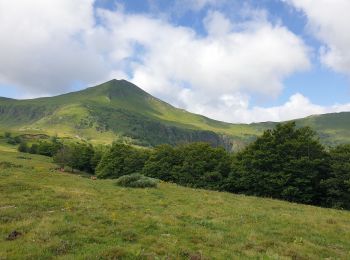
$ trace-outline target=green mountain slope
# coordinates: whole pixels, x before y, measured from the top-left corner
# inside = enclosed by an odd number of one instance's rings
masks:
[[[106,143],[116,139],[123,139],[139,145],[155,145],[163,143],[175,144],[183,142],[206,141],[216,145],[222,145],[229,149],[237,149],[252,140],[264,130],[274,125],[276,123],[246,124],[230,124],[214,120],[176,108],[150,95],[136,86],[124,80],[112,80],[103,84],[80,91],[53,97],[41,98],[29,100],[17,100],[4,98],[0,98],[0,129],[9,130],[21,133],[46,133],[50,135],[56,134],[60,136],[84,138],[96,142],[102,142]],[[342,113],[311,117],[297,121],[301,125],[310,125],[316,128],[326,143],[342,142],[350,140],[349,132],[350,128],[350,113]]]
[[[187,259],[350,259],[350,212],[295,204],[281,201],[187,188],[167,183],[160,183],[158,189],[134,189],[117,187],[114,180],[92,180],[78,175],[59,172],[49,157],[16,153],[14,149],[0,144],[0,250],[0,259]],[[15,230],[21,234],[13,240],[5,239]]]

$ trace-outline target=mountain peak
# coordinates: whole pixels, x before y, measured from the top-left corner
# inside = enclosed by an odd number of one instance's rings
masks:
[[[112,99],[116,97],[124,97],[137,96],[141,97],[149,96],[149,94],[134,84],[128,81],[123,79],[120,80],[114,79],[111,80],[106,82],[98,86],[97,87],[97,88],[101,87],[105,89],[109,97]]]

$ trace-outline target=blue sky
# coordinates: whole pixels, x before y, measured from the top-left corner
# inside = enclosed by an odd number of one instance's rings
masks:
[[[152,94],[176,106],[220,120],[234,122],[281,121],[315,114],[350,110],[350,52],[346,46],[350,46],[347,28],[350,21],[346,13],[350,6],[349,0],[326,0],[314,1],[292,0],[168,0],[75,0],[52,0],[49,5],[39,1],[0,1],[0,37],[7,40],[0,42],[0,96],[19,98],[29,98],[54,95],[91,86],[115,78],[126,78]],[[25,22],[18,22],[20,16]]]

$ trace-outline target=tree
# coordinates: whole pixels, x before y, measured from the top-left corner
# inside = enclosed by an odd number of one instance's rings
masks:
[[[74,143],[76,144],[71,144],[71,155],[72,159],[71,164],[70,166],[75,169],[77,169],[81,171],[85,171],[90,173],[94,171],[93,170],[91,164],[91,158],[92,158],[94,154],[94,150],[91,144],[81,143]]]
[[[340,145],[330,151],[330,163],[331,169],[329,178],[323,181],[322,184],[327,191],[326,196],[325,206],[331,207],[338,208],[350,209],[350,144],[345,145]]]
[[[38,144],[34,144],[36,143],[32,144],[28,151],[29,153],[33,154],[37,154],[38,152]]]
[[[326,179],[329,169],[326,150],[320,143],[315,132],[308,127],[296,128],[295,122],[283,124],[278,124],[275,129],[265,131],[262,136],[244,150],[236,155],[233,161],[231,174],[223,188],[228,191],[252,195],[269,197],[310,204],[321,204],[324,191],[320,184],[323,179]]]
[[[23,153],[27,153],[29,150],[29,148],[26,142],[22,141],[19,145],[18,147],[18,151]]]
[[[43,141],[38,143],[37,152],[37,154],[52,157],[63,147],[63,144],[57,140],[55,142]]]
[[[16,136],[13,138],[16,144],[19,144],[23,142],[22,137],[20,136]]]
[[[98,145],[94,147],[94,153],[92,157],[91,156],[90,164],[93,171],[94,172],[95,172],[97,167],[106,151],[107,151],[109,147],[105,145]]]
[[[69,143],[71,144],[66,144],[61,147],[54,156],[54,161],[58,164],[63,168],[67,166],[71,167],[72,171],[77,170],[88,172],[93,172],[91,165],[91,159],[94,154],[94,150],[92,145],[84,143]]]
[[[54,155],[53,160],[56,163],[63,169],[66,167],[64,166],[70,166],[71,164],[72,156],[71,149],[68,147],[70,146],[64,146]]]
[[[222,185],[222,181],[230,174],[230,162],[231,162],[229,154],[222,148],[215,148],[210,145],[211,144],[198,142],[200,143],[193,143],[176,147],[176,150],[182,158],[182,163],[177,168],[175,172],[179,184],[188,185],[194,187],[212,189],[219,189]]]
[[[223,180],[227,177],[230,171],[230,155],[222,148],[214,148],[206,143],[190,143],[192,144],[181,145],[174,148],[168,145],[163,145],[156,148],[145,165],[143,172],[146,176],[157,178],[162,180],[176,183],[187,186],[211,189],[219,189],[222,185]]]
[[[164,181],[177,182],[173,173],[175,165],[180,165],[182,161],[179,154],[175,150],[172,146],[168,145],[160,145],[155,148],[152,152],[143,169],[143,174],[147,176],[160,179]]]
[[[124,144],[114,143],[110,149],[103,156],[101,160],[96,169],[96,173],[98,177],[103,178],[117,178],[121,176],[139,172],[141,171],[148,157],[148,153],[144,150],[134,148],[130,146]]]

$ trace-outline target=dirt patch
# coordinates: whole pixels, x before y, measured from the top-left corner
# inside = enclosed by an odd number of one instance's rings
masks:
[[[22,236],[22,233],[15,230],[13,231],[8,235],[7,240],[11,241],[16,239]]]

